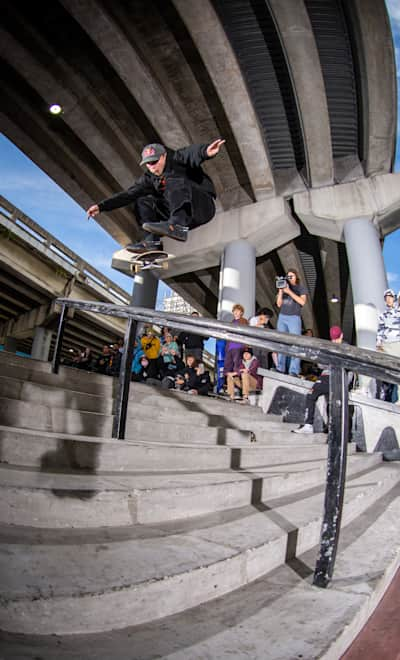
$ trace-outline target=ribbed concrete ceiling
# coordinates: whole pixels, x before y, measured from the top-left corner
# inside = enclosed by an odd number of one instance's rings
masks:
[[[227,210],[281,194],[287,198],[299,191],[391,171],[395,144],[396,75],[389,22],[384,0],[124,0],[114,3],[97,0],[45,1],[37,5],[16,0],[3,12],[0,33],[0,59],[2,83],[0,129],[84,208],[130,185],[141,172],[138,164],[141,146],[156,139],[174,148],[223,136],[227,141],[224,153],[205,165],[217,188],[219,210]],[[275,251],[258,260],[257,302],[261,304],[274,300],[273,274],[286,267],[287,261],[300,264],[310,289],[316,272],[324,286],[314,286],[315,296],[324,296],[332,287],[345,298],[339,273],[332,270],[329,282],[324,281],[323,247],[317,238],[309,260],[296,242],[289,245],[284,260]],[[210,314],[215,314],[218,268],[178,277],[169,283]],[[101,224],[122,246],[138,237],[135,215],[129,208],[98,217]],[[48,113],[48,106],[55,101],[63,106],[63,114],[55,118]],[[317,299],[307,313],[311,324],[319,325],[315,314]],[[342,263],[336,248],[335,263]]]

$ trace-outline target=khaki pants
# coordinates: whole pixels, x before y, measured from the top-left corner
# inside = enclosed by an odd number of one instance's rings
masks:
[[[227,388],[228,394],[232,399],[234,396],[234,389],[235,385],[241,388],[243,397],[248,398],[250,391],[257,388],[257,379],[248,373],[243,373],[239,376],[235,376],[227,375]]]

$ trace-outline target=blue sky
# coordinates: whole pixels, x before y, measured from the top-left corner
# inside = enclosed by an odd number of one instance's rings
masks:
[[[55,183],[10,142],[5,136],[0,134],[0,193],[11,202],[100,271],[129,292],[132,291],[133,280],[111,268],[111,255],[120,246],[95,222],[86,220],[85,212]],[[384,258],[390,286],[400,290],[400,229],[385,238]],[[395,44],[398,75],[397,79],[399,85],[400,59],[400,0],[386,0],[391,18]],[[400,151],[398,139],[395,171],[400,171]],[[159,289],[159,298],[164,295],[166,288],[163,284]],[[398,134],[400,134],[400,108],[398,100]]]

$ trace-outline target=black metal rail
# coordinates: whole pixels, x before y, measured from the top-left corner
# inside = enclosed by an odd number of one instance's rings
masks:
[[[206,318],[200,318],[136,307],[93,302],[86,302],[60,298],[56,302],[61,305],[60,319],[52,366],[54,373],[58,373],[64,329],[66,322],[66,312],[68,307],[85,311],[128,319],[120,371],[118,391],[114,411],[113,438],[124,440],[125,432],[134,340],[137,323],[141,322],[173,327],[179,330],[193,332],[203,336],[235,341],[239,340],[245,344],[319,363],[330,367],[330,415],[328,431],[328,446],[327,473],[323,518],[319,553],[314,574],[314,585],[325,588],[332,578],[339,538],[346,474],[347,446],[349,437],[347,372],[351,371],[389,382],[400,383],[400,361],[378,352],[337,344],[324,340],[293,335],[241,325],[237,326]]]

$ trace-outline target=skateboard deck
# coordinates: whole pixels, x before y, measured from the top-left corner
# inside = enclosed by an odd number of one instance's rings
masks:
[[[137,273],[143,270],[160,269],[168,269],[169,260],[175,256],[173,255],[161,250],[153,250],[143,253],[133,253],[133,257],[130,262],[132,271]]]

